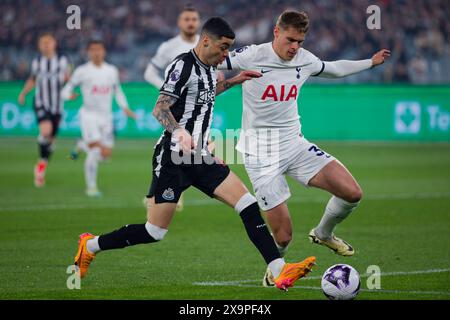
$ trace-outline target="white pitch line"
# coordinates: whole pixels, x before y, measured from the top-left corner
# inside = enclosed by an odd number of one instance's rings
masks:
[[[260,280],[256,280],[244,279],[246,280],[224,281],[202,282],[194,282],[193,285],[200,286],[226,286],[249,287],[261,287],[261,285],[256,285],[251,283],[257,283],[262,281]],[[392,276],[413,275],[426,274],[439,273],[450,272],[450,267],[445,269],[434,269],[411,271],[405,271],[387,272],[379,274],[382,276]],[[428,291],[418,291],[396,290],[386,290],[382,289],[378,290],[362,289],[359,291],[365,292],[369,292],[374,293],[378,292],[383,293],[396,293],[400,294],[404,293],[413,294],[440,295],[449,295],[450,297],[450,292]],[[301,285],[297,287],[293,287],[293,289],[301,289],[322,290],[320,287],[306,286]],[[313,277],[305,277],[300,281],[312,280],[316,280],[321,279],[321,276],[315,276]],[[360,278],[365,278],[375,274],[363,274]]]
[[[90,209],[121,208],[140,207],[139,203],[135,204],[116,204],[108,203],[103,205],[93,204],[47,204],[35,205],[12,207],[4,207],[0,208],[0,212],[13,212],[28,211],[65,210],[86,209]]]
[[[1,212],[39,211],[50,210],[92,209],[113,208],[135,208],[141,206],[141,202],[137,201],[136,203],[128,204],[124,203],[90,204],[48,204],[20,206],[1,206],[0,211]],[[450,192],[426,192],[422,193],[402,193],[376,194],[367,194],[363,200],[390,200],[413,199],[427,199],[450,198]],[[296,196],[291,198],[287,201],[290,203],[319,203],[326,202],[328,198],[323,196],[309,197],[302,197]],[[185,206],[222,205],[222,203],[218,201],[210,199],[195,199],[193,200],[185,200]]]
[[[421,193],[400,193],[378,194],[368,194],[364,196],[363,200],[390,200],[413,199],[427,199],[446,198],[450,198],[450,192],[425,192]],[[328,197],[319,196],[313,197],[303,197],[295,196],[288,199],[288,203],[320,203],[328,201]],[[195,200],[185,200],[185,206],[192,206],[209,205],[220,204],[219,202],[209,199],[199,199]]]
[[[361,292],[380,293],[406,294],[425,295],[441,295],[450,296],[450,292],[434,291],[418,291],[398,290],[370,289],[360,289]],[[309,286],[296,286],[298,287],[293,287],[288,290],[293,290],[291,289],[299,290],[304,289],[309,290],[317,290],[321,291],[323,289],[319,287]],[[243,284],[237,286],[241,287],[256,288],[261,288],[261,285],[249,285]]]

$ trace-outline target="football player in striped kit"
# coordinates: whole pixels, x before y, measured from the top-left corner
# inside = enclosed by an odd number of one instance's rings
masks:
[[[34,58],[31,64],[31,74],[19,95],[19,104],[23,105],[27,94],[35,87],[35,91],[33,105],[39,128],[38,142],[39,150],[39,158],[34,170],[34,182],[36,187],[41,187],[45,185],[45,174],[49,159],[53,151],[53,147],[58,130],[63,108],[63,102],[60,95],[61,88],[70,76],[70,65],[67,56],[57,51],[57,42],[54,36],[50,33],[44,33],[39,36],[38,42],[38,46],[40,54]]]
[[[164,83],[163,72],[167,67],[177,56],[194,48],[199,39],[198,33],[200,26],[200,15],[197,9],[190,5],[186,5],[181,11],[178,17],[177,25],[180,31],[178,35],[162,43],[158,48],[155,55],[151,60],[146,69],[144,75],[144,79],[159,90]],[[182,211],[184,207],[183,193],[177,204],[177,211]],[[147,205],[147,200],[145,197],[143,203]]]

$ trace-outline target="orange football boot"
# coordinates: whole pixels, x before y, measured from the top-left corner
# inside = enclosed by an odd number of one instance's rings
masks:
[[[283,268],[278,277],[274,279],[275,286],[281,290],[288,291],[288,287],[293,287],[294,283],[299,279],[306,276],[310,272],[312,268],[315,264],[316,259],[313,255],[300,262],[296,263],[286,263]]]
[[[95,258],[95,254],[88,251],[86,245],[87,241],[94,238],[95,236],[89,233],[84,233],[80,235],[80,238],[78,242],[78,250],[77,254],[75,258],[75,265],[78,266],[80,279],[81,278],[85,277],[86,274],[88,270],[90,264],[93,260]]]

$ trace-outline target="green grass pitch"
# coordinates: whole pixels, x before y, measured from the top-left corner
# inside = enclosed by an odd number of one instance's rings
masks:
[[[265,267],[263,260],[248,239],[240,219],[233,210],[191,188],[185,194],[185,211],[176,214],[166,238],[158,244],[144,245],[99,254],[82,283],[80,290],[69,290],[66,285],[67,277],[66,270],[73,262],[79,234],[83,232],[104,233],[129,223],[143,223],[147,217],[142,202],[150,181],[151,161],[154,140],[118,140],[112,161],[101,165],[99,171],[99,186],[105,195],[100,199],[89,199],[84,195],[83,158],[74,163],[64,158],[74,144],[74,140],[60,140],[48,170],[46,188],[35,189],[32,182],[32,173],[37,153],[36,140],[29,138],[1,138],[0,143],[0,299],[325,299],[320,289],[320,277],[326,268],[337,263],[347,263],[356,268],[362,276],[361,291],[356,299],[450,299],[450,144],[357,143],[319,142],[319,146],[345,163],[363,187],[365,197],[357,211],[338,227],[336,234],[352,243],[356,250],[355,256],[347,258],[337,256],[326,248],[308,243],[307,232],[319,221],[328,197],[323,191],[304,188],[290,180],[292,195],[289,205],[294,225],[294,238],[286,258],[290,261],[300,260],[310,255],[316,255],[318,264],[310,278],[301,279],[288,293],[260,286]],[[381,268],[381,290],[368,290],[365,273],[370,264]],[[231,165],[232,169],[251,187],[242,165]]]

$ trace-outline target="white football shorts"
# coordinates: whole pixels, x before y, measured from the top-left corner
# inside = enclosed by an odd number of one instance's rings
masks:
[[[104,146],[110,148],[114,147],[114,140],[113,123],[112,116],[90,111],[87,111],[82,108],[80,111],[80,127],[83,139],[87,144],[95,142],[99,142]]]
[[[280,145],[279,155],[275,157],[260,156],[248,154],[244,154],[244,164],[249,177],[253,186],[254,191],[259,204],[260,208],[265,211],[269,210],[286,201],[291,195],[285,176],[288,175],[306,187],[308,187],[309,182],[322,168],[335,159],[334,157],[326,153],[313,143],[309,142],[306,138],[299,136],[294,139]]]

